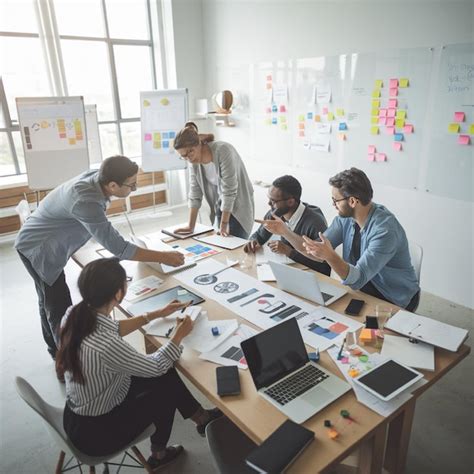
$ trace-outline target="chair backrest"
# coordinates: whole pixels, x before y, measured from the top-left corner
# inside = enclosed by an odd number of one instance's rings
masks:
[[[30,209],[28,201],[26,199],[22,199],[18,204],[15,209],[19,217],[21,225],[23,225],[26,220],[30,217],[31,213],[31,209]]]
[[[423,248],[418,244],[412,241],[408,241],[409,250],[411,261],[415,271],[417,277],[418,283],[420,283],[421,269],[422,262],[423,258]]]
[[[57,444],[64,452],[76,455],[76,451],[73,446],[70,445],[63,427],[63,408],[55,407],[45,402],[32,386],[24,379],[20,377],[16,377],[16,388],[18,393],[25,402],[42,418],[49,433]]]

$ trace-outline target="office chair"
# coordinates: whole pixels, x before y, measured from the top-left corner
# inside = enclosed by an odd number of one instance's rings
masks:
[[[421,268],[423,257],[423,248],[418,244],[412,241],[408,241],[409,252],[412,264],[413,265],[418,282],[419,285],[420,283],[421,272]],[[415,312],[417,308],[413,308],[413,312]]]
[[[245,458],[258,446],[249,438],[234,424],[225,416],[213,421],[206,426],[206,436],[216,469],[221,474],[249,474],[256,472],[245,463]]]
[[[86,455],[77,449],[68,438],[63,428],[63,409],[46,403],[30,384],[24,379],[20,377],[16,377],[16,388],[18,393],[25,402],[42,418],[49,433],[61,450],[56,467],[55,472],[57,474],[77,468],[82,472],[81,465],[89,465],[89,473],[95,473],[95,466],[101,464],[105,465],[103,473],[109,473],[109,465],[119,466],[117,473],[121,467],[144,468],[147,473],[152,473],[153,471],[136,445],[140,442],[151,436],[155,430],[154,425],[151,425],[132,442],[119,451],[110,455],[94,457]],[[120,463],[112,463],[107,461],[123,453],[124,453]],[[135,461],[136,465],[123,464],[127,456]],[[67,463],[63,466],[66,453],[71,456]],[[70,466],[70,462],[74,459],[78,462],[75,466]],[[132,450],[136,458],[127,452],[128,448]]]

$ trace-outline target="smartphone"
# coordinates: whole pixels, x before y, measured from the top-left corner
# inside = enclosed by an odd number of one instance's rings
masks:
[[[355,316],[359,315],[360,312],[365,303],[363,300],[353,299],[351,299],[345,310],[345,313],[349,315]]]
[[[237,366],[220,366],[216,368],[217,392],[220,397],[231,395],[236,395],[240,394],[240,381],[239,374]]]

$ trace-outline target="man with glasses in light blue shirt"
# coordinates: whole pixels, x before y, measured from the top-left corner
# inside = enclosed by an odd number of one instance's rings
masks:
[[[19,233],[15,242],[15,247],[28,272],[34,280],[38,299],[43,335],[51,357],[56,357],[59,324],[67,308],[72,304],[69,289],[65,279],[64,268],[69,258],[92,237],[100,244],[120,259],[163,263],[172,266],[178,266],[184,263],[184,256],[178,252],[161,252],[141,248],[125,240],[115,229],[107,218],[106,211],[112,197],[124,198],[137,188],[138,165],[124,156],[113,156],[103,161],[100,170],[87,171],[57,187],[46,196],[25,223]]]
[[[329,180],[332,190],[332,201],[339,213],[325,232],[320,234],[320,241],[312,240],[307,237],[295,238],[276,220],[273,226],[277,233],[282,233],[298,250],[320,261],[326,261],[341,278],[343,284],[412,311],[418,306],[420,289],[414,269],[412,265],[405,231],[393,214],[383,206],[372,202],[373,192],[370,181],[364,172],[356,168],[351,168],[336,175]],[[334,249],[342,243],[343,253],[342,259]]]

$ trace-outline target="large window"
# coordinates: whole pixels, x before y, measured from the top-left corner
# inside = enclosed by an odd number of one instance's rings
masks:
[[[140,114],[139,91],[154,89],[157,85],[156,70],[163,70],[156,65],[150,14],[151,10],[151,0],[47,0],[43,2],[36,0],[0,0],[0,75],[3,81],[0,85],[0,177],[25,173],[24,159],[16,112],[15,97],[66,95],[83,95],[85,104],[96,104],[97,108],[102,154],[104,158],[119,153],[133,158],[140,155]]]

